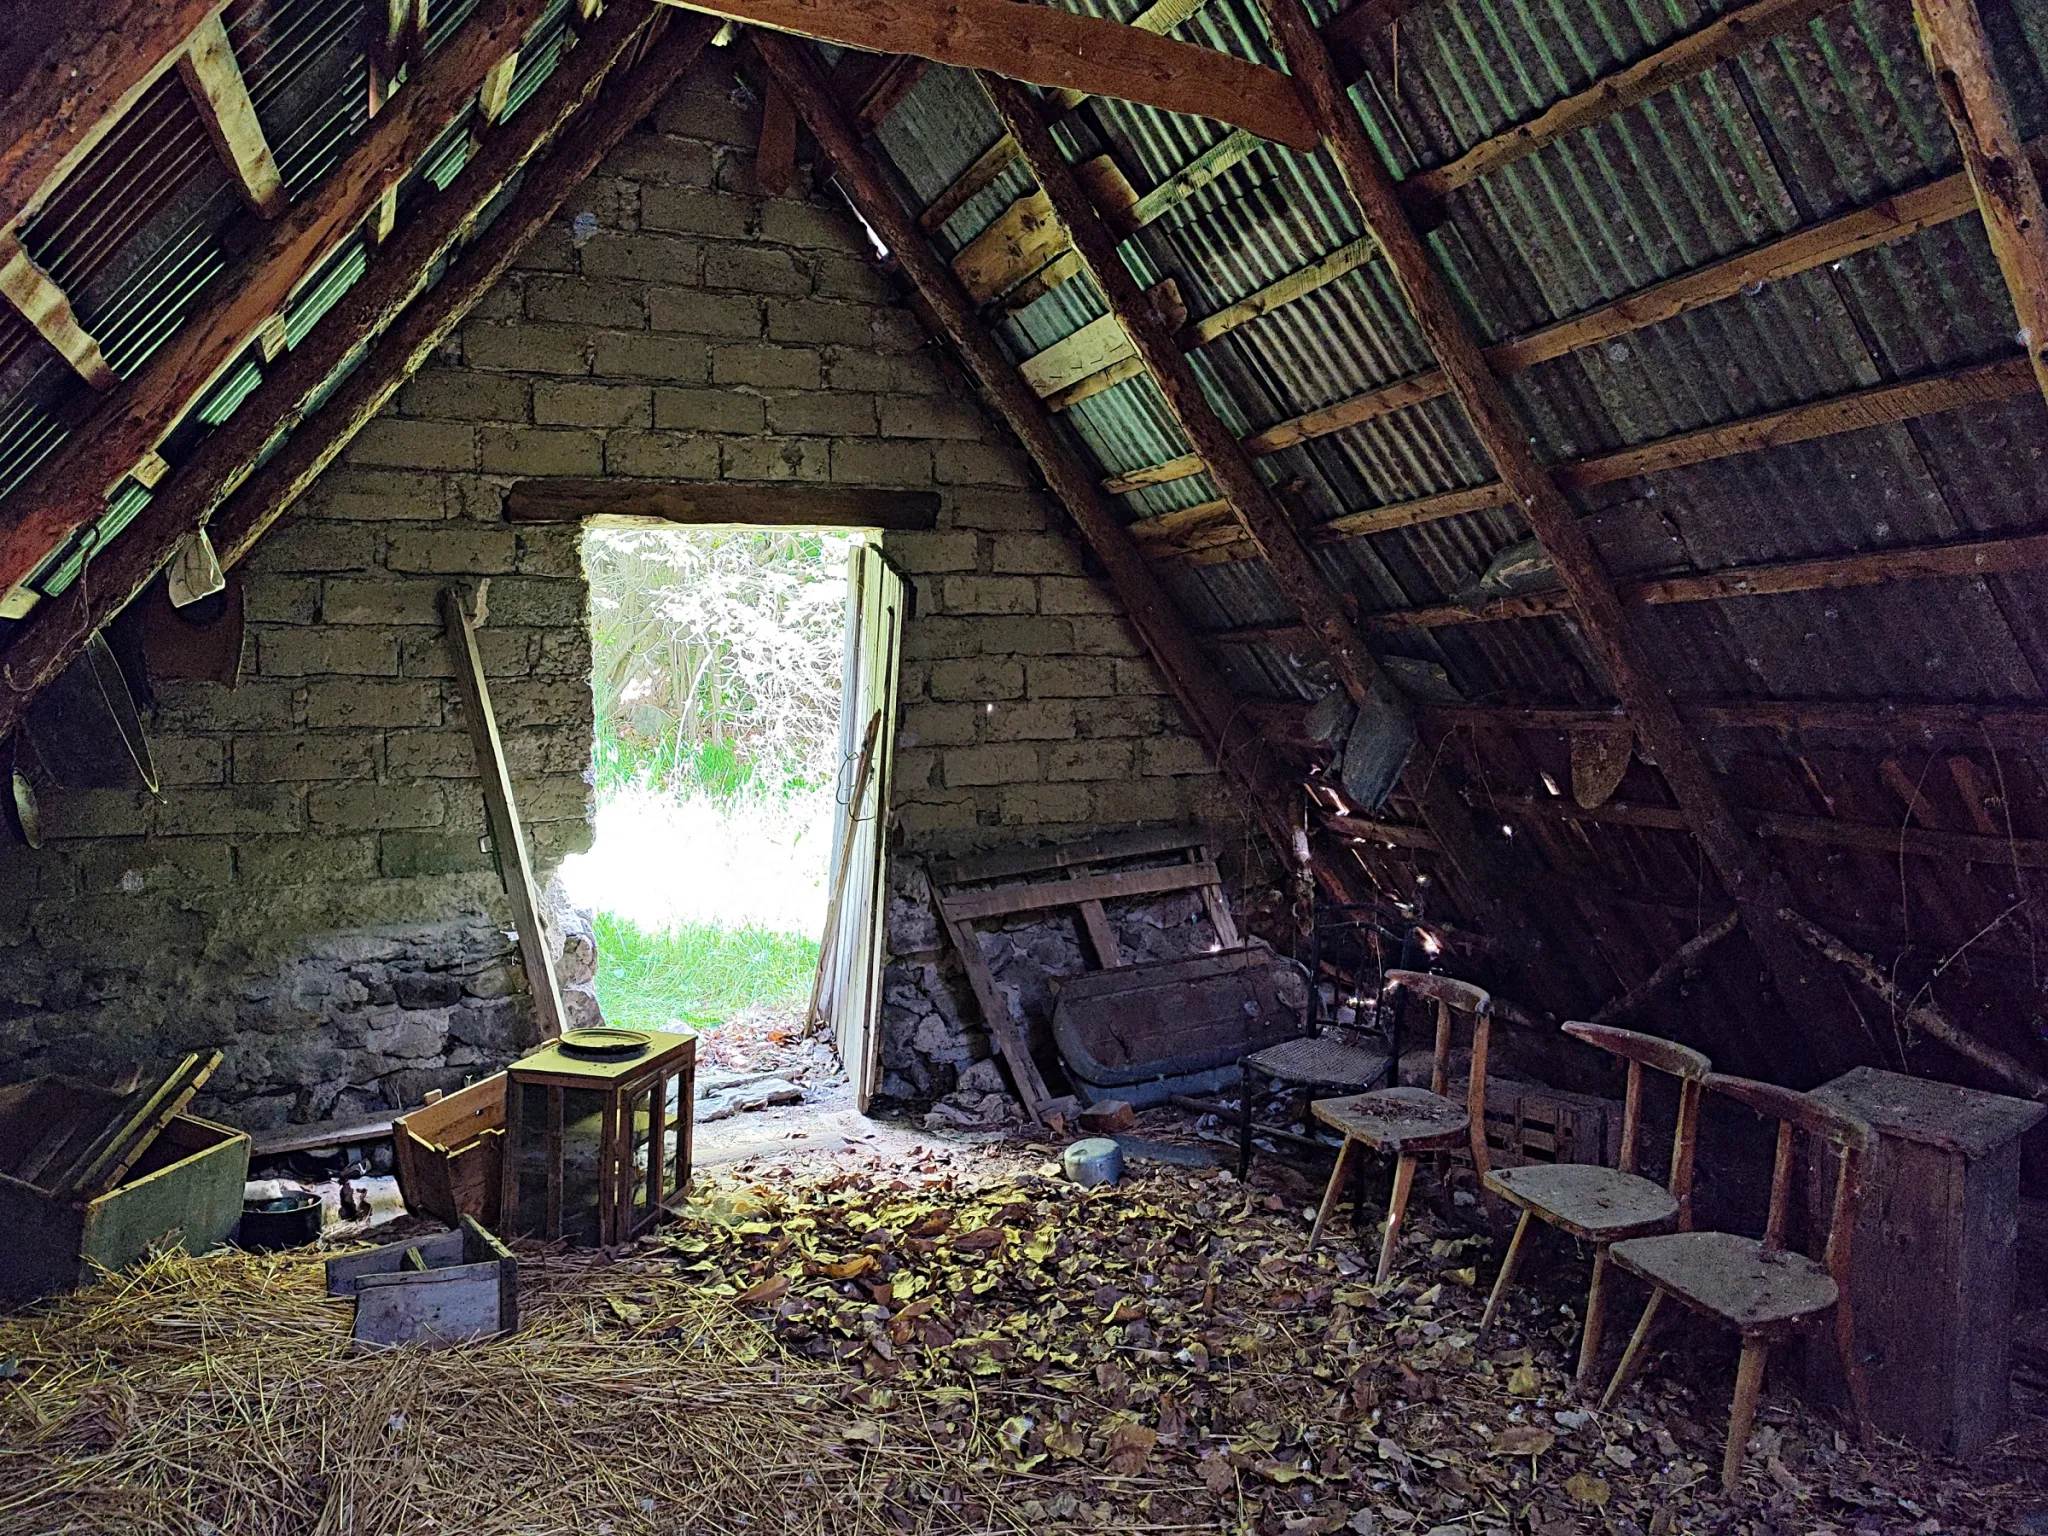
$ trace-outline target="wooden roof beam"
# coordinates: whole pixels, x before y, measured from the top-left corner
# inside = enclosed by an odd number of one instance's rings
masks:
[[[754,34],[754,46],[789,96],[854,205],[882,239],[978,381],[985,397],[1018,438],[1104,568],[1128,620],[1175,697],[1186,720],[1226,773],[1243,785],[1268,839],[1285,851],[1293,833],[1293,792],[1242,720],[1234,694],[1132,540],[1114,504],[1097,486],[1093,474],[1019,377],[950,267],[931,249],[880,170],[864,151],[857,123],[828,91],[808,51],[773,31]]]
[[[109,0],[74,8],[75,21],[60,29],[15,90],[0,101],[0,228],[17,226],[92,149],[145,91],[177,64],[193,31],[224,8],[223,0]]]
[[[213,283],[175,336],[138,375],[124,381],[66,442],[0,505],[0,592],[20,580],[77,527],[99,516],[108,493],[157,443],[200,393],[236,358],[286,300],[296,283],[368,214],[384,191],[413,166],[478,88],[490,66],[512,48],[544,8],[545,0],[490,0],[422,68],[418,78],[394,99],[340,165],[309,196],[267,227],[252,254]]]
[[[2024,144],[1974,0],[1914,0],[1914,15],[1939,96],[1961,148],[1965,170],[2013,304],[2043,394],[2048,397],[2048,208],[2036,170]]]
[[[275,219],[285,211],[289,202],[278,167],[233,52],[226,30],[217,14],[207,18],[194,30],[178,60],[179,71],[203,124],[218,153],[235,174],[245,200],[262,218]]]
[[[1689,822],[1695,838],[1744,918],[1745,927],[1773,977],[1786,1014],[1818,1026],[1786,1055],[1789,1074],[1804,1078],[1843,1055],[1849,1038],[1841,1004],[1778,914],[1788,901],[1783,880],[1752,835],[1741,826],[1636,634],[1631,619],[1570,503],[1535,455],[1529,434],[1420,239],[1300,0],[1262,0],[1277,46],[1291,68],[1337,166],[1469,422],[1575,603],[1578,623]]]
[[[598,95],[598,87],[646,31],[649,8],[632,0],[613,0],[512,123],[487,131],[480,149],[445,191],[423,198],[358,283],[274,366],[238,411],[167,478],[135,522],[91,563],[91,579],[36,607],[4,654],[11,688],[0,688],[0,738],[18,722],[39,689],[67,666],[89,637],[140,593],[188,533],[206,523],[223,565],[237,563],[303,487],[329,462],[491,286],[611,148],[657,104],[698,55],[715,26],[705,20],[671,28],[647,57]],[[515,196],[477,243],[457,256],[438,284],[426,289],[427,276],[522,165],[527,171]],[[303,419],[306,401],[366,344],[371,350],[316,415]],[[250,472],[280,430],[292,433],[254,475]]]
[[[1061,87],[1134,101],[1164,110],[1212,118],[1304,150],[1314,147],[1315,133],[1288,79],[1277,71],[1213,50],[1171,40],[1149,31],[1018,0],[941,0],[906,6],[819,5],[813,0],[720,0],[711,4],[693,2],[690,7],[767,29],[879,53],[907,54],[944,64],[992,72],[1047,87]]]
[[[984,74],[983,82],[1081,262],[1156,383],[1170,410],[1267,562],[1276,583],[1321,640],[1334,672],[1364,718],[1391,718],[1412,732],[1405,695],[1384,674],[1352,623],[1350,607],[1313,560],[1290,515],[1259,475],[1235,436],[1211,406],[1175,337],[1178,328],[1139,287],[1117,250],[1117,239],[1055,144],[1028,92],[1010,80]],[[1482,840],[1445,778],[1420,766],[1404,780],[1423,807],[1427,823],[1467,881],[1467,894],[1503,939],[1537,940],[1542,930],[1514,897],[1516,886],[1491,848]]]

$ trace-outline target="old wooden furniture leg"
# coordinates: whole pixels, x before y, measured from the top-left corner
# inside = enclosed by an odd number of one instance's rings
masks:
[[[1594,1382],[1608,1301],[1608,1288],[1610,1262],[1608,1244],[1598,1244],[1595,1249],[1590,1286],[1587,1296],[1580,1353],[1575,1384],[1580,1393],[1590,1392]]]
[[[1401,1226],[1409,1199],[1417,1165],[1417,1155],[1405,1152],[1398,1157],[1386,1228],[1374,1284],[1383,1285],[1389,1276],[1397,1247]]]
[[[1365,1150],[1361,1143],[1347,1136],[1343,1143],[1313,1226],[1308,1246],[1312,1250],[1317,1244],[1330,1217],[1334,1212],[1341,1198],[1355,1160],[1362,1158]]]
[[[1247,1178],[1253,1154],[1252,1072],[1241,1060],[1240,1065],[1240,1139],[1237,1175],[1241,1183]],[[1339,1164],[1343,1159],[1340,1151]]]
[[[1736,1489],[1748,1437],[1758,1402],[1769,1348],[1767,1340],[1759,1335],[1745,1335],[1739,1362],[1722,1474],[1723,1489],[1731,1492]]]
[[[1483,1343],[1489,1335],[1507,1293],[1511,1287],[1525,1254],[1525,1243],[1534,1220],[1533,1213],[1525,1208],[1521,1213],[1499,1273],[1483,1313],[1478,1332],[1479,1341]]]
[[[1661,1289],[1654,1289],[1610,1382],[1600,1400],[1600,1406],[1604,1409],[1610,1406],[1640,1370],[1644,1362],[1655,1319],[1665,1294]]]

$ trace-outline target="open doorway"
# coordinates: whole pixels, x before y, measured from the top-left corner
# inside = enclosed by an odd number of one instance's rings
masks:
[[[596,526],[586,534],[584,556],[590,582],[596,807],[593,845],[562,870],[570,898],[593,913],[599,959],[597,991],[608,1024],[698,1031],[703,1123],[848,1094],[865,1109],[879,956],[880,808],[886,805],[901,590],[865,534],[840,530]]]

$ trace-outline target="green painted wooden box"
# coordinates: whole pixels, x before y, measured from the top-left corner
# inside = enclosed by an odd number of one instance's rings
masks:
[[[90,1202],[65,1201],[6,1172],[62,1118],[99,1112],[120,1098],[109,1089],[71,1079],[52,1077],[0,1089],[0,1301],[22,1301],[88,1284],[97,1268],[118,1271],[138,1261],[150,1247],[177,1244],[199,1253],[232,1238],[240,1218],[251,1144],[247,1134],[188,1114],[174,1118],[115,1189]]]

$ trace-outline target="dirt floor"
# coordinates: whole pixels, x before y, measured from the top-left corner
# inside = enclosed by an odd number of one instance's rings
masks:
[[[1486,1536],[1500,1534],[2048,1532],[2048,1420],[2024,1415],[1992,1455],[1967,1470],[1886,1445],[1865,1456],[1847,1425],[1792,1398],[1795,1370],[1774,1370],[1738,1497],[1717,1482],[1734,1347],[1703,1326],[1674,1326],[1641,1383],[1607,1413],[1568,1390],[1584,1262],[1564,1243],[1540,1253],[1505,1326],[1480,1350],[1473,1335],[1497,1254],[1474,1212],[1438,1190],[1412,1223],[1388,1288],[1370,1287],[1369,1226],[1304,1254],[1313,1178],[1263,1157],[1246,1187],[1226,1171],[1133,1159],[1123,1186],[1082,1192],[1056,1175],[1056,1146],[1024,1136],[969,1141],[859,1117],[825,1073],[808,1104],[735,1116],[700,1133],[699,1175],[682,1219],[621,1254],[522,1250],[520,1334],[438,1352],[351,1353],[348,1304],[323,1295],[319,1254],[166,1256],[140,1272],[0,1321],[0,1532],[626,1533],[1188,1531]],[[1206,1149],[1170,1111],[1146,1117],[1142,1134],[1198,1160]],[[1615,1347],[1635,1312],[1621,1303]]]

